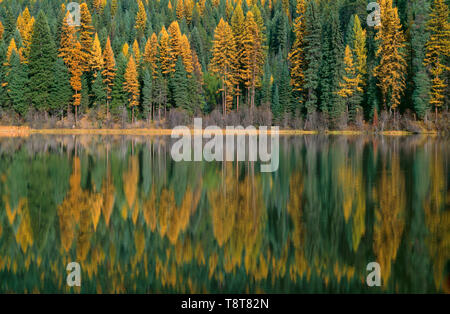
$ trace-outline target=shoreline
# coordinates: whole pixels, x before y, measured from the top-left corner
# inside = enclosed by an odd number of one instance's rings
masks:
[[[23,137],[36,134],[51,135],[125,135],[148,136],[170,136],[174,130],[171,129],[154,129],[150,128],[130,129],[62,129],[34,129],[27,127],[4,126],[0,126],[0,137]],[[371,135],[398,136],[422,135],[437,136],[439,133],[435,131],[431,131],[419,133],[415,133],[407,131],[386,130],[382,132],[347,130],[328,130],[323,132],[319,131],[295,130],[279,130],[279,135],[316,135],[320,134],[327,135],[343,135],[348,136]],[[241,134],[246,133],[258,135],[262,133],[258,129],[255,131],[237,130],[229,131],[225,129],[222,129],[223,134]],[[211,134],[216,132],[212,130],[206,131],[203,129],[203,134]],[[191,128],[190,129],[191,134],[193,134],[197,131]],[[267,134],[271,134],[271,129],[267,129]],[[180,130],[178,133],[183,134]]]

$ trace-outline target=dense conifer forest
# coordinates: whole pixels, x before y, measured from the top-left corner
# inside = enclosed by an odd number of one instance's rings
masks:
[[[206,124],[229,125],[233,124],[278,125],[284,128],[316,130],[337,129],[372,129],[444,130],[448,129],[450,32],[448,0],[379,0],[380,24],[371,26],[375,13],[366,10],[370,1],[362,0],[88,0],[76,6],[60,0],[0,0],[0,123],[4,125],[29,125],[35,127],[163,127],[192,123],[192,116],[203,116]]]

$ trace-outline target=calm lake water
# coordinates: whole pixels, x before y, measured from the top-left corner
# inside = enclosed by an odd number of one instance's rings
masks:
[[[450,292],[450,217],[449,168],[450,146],[448,140],[429,137],[375,137],[311,136],[280,137],[280,164],[277,173],[261,173],[257,162],[174,162],[170,156],[171,139],[166,137],[86,136],[34,136],[27,138],[0,138],[0,292],[151,293],[163,292],[210,293],[399,292]],[[81,288],[68,287],[66,265],[77,261],[81,266]],[[378,262],[381,268],[382,287],[368,287],[366,283],[369,262]]]

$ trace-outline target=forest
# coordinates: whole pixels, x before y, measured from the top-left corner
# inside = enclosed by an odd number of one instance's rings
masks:
[[[51,0],[0,0],[0,125],[26,125],[36,128],[105,128],[168,127],[191,124],[194,116],[203,117],[206,124],[224,125],[276,125],[288,129],[322,130],[369,129],[373,130],[400,129],[416,132],[427,130],[448,131],[450,33],[449,0],[379,0],[380,24],[369,26],[368,0],[89,0],[79,3],[78,10],[68,11],[71,1]]]

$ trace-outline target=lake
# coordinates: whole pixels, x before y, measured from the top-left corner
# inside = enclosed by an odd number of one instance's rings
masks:
[[[33,135],[29,137],[0,138],[0,292],[35,293],[306,293],[312,292],[325,293],[407,293],[450,292],[450,243],[449,140],[435,137],[329,136],[322,135],[280,136],[279,169],[272,173],[260,173],[258,162],[174,162],[170,153],[172,142],[171,137],[60,135]],[[72,262],[80,263],[81,271],[81,287],[68,287],[66,266]],[[375,261],[380,265],[381,286],[369,287],[366,282],[367,264]]]

